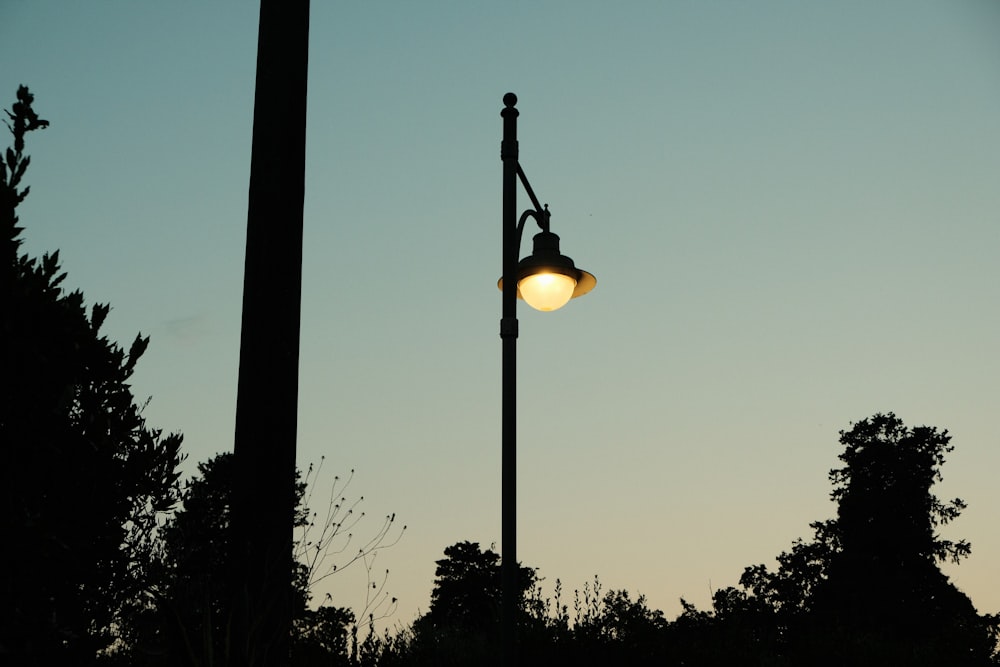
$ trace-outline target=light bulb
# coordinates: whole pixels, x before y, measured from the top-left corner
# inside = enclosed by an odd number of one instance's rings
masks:
[[[518,288],[523,299],[530,306],[541,311],[552,311],[562,307],[571,299],[577,282],[574,278],[560,273],[543,272],[529,275],[519,281]]]

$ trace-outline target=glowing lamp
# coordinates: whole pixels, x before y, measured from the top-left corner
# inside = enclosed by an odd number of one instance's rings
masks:
[[[589,272],[576,268],[572,259],[559,252],[559,237],[552,232],[542,231],[533,237],[534,246],[532,255],[520,261],[517,270],[517,296],[534,308],[541,311],[552,311],[562,307],[571,299],[587,293],[596,285],[596,278]],[[503,277],[498,282],[498,287],[503,290]]]
[[[523,300],[529,305],[539,311],[552,311],[562,307],[571,299],[577,281],[573,278],[564,274],[547,272],[539,272],[524,277],[518,283],[518,290]]]

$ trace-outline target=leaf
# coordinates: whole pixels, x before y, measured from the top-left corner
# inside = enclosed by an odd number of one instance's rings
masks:
[[[126,375],[131,375],[136,363],[145,351],[149,342],[149,337],[142,337],[141,333],[136,336],[131,346],[128,354],[128,358],[122,369],[126,371]]]
[[[95,304],[92,308],[91,323],[94,331],[96,332],[100,329],[106,318],[110,309],[110,304]]]
[[[12,166],[12,171],[13,175],[12,180],[12,185],[16,185],[20,180],[27,168],[30,163],[30,157],[26,156],[16,168],[16,171]]]

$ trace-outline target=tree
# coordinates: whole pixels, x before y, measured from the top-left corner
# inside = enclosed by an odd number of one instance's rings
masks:
[[[576,665],[621,664],[661,664],[666,652],[667,623],[661,611],[649,609],[644,595],[633,598],[625,589],[603,592],[598,576],[573,593],[572,617],[568,606],[562,602],[562,583],[556,579],[554,599],[543,596],[537,571],[533,568],[518,566],[519,600],[518,614],[520,651],[519,665],[572,664]],[[498,628],[501,598],[500,557],[492,548],[483,550],[478,543],[462,541],[445,549],[445,558],[438,560],[429,612],[416,620],[413,629],[413,641],[408,645],[407,664],[450,665],[499,665],[500,651]]]
[[[717,594],[712,603],[719,621],[726,624],[748,624],[756,627],[751,642],[767,651],[777,650],[797,629],[813,609],[817,591],[823,587],[829,576],[830,561],[840,550],[839,527],[836,519],[810,523],[814,535],[812,541],[795,540],[790,551],[777,555],[778,569],[772,573],[762,564],[745,568],[739,582],[742,588],[752,594],[748,599],[743,591],[730,590],[725,596]],[[741,602],[738,593],[743,594],[745,602]]]
[[[649,609],[645,596],[640,594],[634,601],[627,590],[608,590],[602,597],[600,580],[595,576],[592,584],[585,584],[582,592],[574,590],[574,605],[575,615],[568,642],[563,642],[565,646],[556,645],[551,658],[557,659],[561,654],[572,653],[572,664],[628,664],[661,663],[665,654],[665,644],[667,623],[661,611]]]
[[[844,451],[839,457],[846,465],[829,473],[834,486],[831,496],[838,504],[837,529],[840,547],[830,558],[827,579],[817,591],[814,610],[818,622],[837,628],[850,637],[864,637],[859,646],[841,642],[841,650],[864,656],[870,647],[876,656],[918,656],[924,664],[985,664],[993,652],[993,639],[988,621],[979,617],[969,598],[959,591],[940,570],[937,562],[949,559],[957,563],[972,551],[968,541],[951,542],[940,537],[936,529],[958,517],[965,504],[960,498],[944,504],[929,489],[940,477],[945,454],[953,450],[948,432],[925,426],[909,428],[892,413],[879,414],[854,424],[851,430],[839,434]]]
[[[48,126],[32,109],[33,97],[23,85],[7,118],[15,142],[0,163],[0,364],[0,440],[4,463],[0,470],[0,528],[5,544],[0,556],[0,649],[13,664],[86,664],[128,638],[134,613],[148,602],[150,553],[154,549],[157,518],[176,502],[181,436],[148,428],[128,382],[150,339],[138,335],[126,351],[99,333],[110,306],[96,303],[87,314],[81,291],[65,292],[57,251],[37,259],[19,253],[21,241],[16,208],[28,194],[29,188],[18,189],[30,160],[23,152],[26,133]]]
[[[772,573],[763,564],[746,569],[740,582],[763,612],[772,615],[775,625],[771,638],[783,647],[779,650],[802,664],[992,665],[997,634],[997,618],[978,614],[967,596],[960,592],[939,569],[938,562],[948,559],[957,562],[972,551],[968,542],[943,540],[936,529],[958,517],[965,504],[960,498],[943,504],[931,491],[945,457],[953,448],[948,432],[925,426],[909,428],[891,412],[859,421],[848,431],[840,431],[842,468],[831,470],[832,498],[838,505],[837,519],[813,523],[814,539],[810,542],[796,541],[791,550],[778,556],[779,569]]]
[[[184,485],[181,496],[181,507],[168,519],[163,528],[157,562],[159,577],[156,606],[149,613],[156,618],[146,625],[147,633],[142,642],[143,653],[158,656],[164,664],[229,664],[232,650],[229,640],[232,622],[228,603],[234,575],[232,545],[229,535],[233,469],[233,454],[221,454],[198,464],[198,474]],[[297,576],[295,589],[300,602],[305,593],[301,585],[301,576]]]
[[[185,483],[182,494],[182,506],[164,525],[158,563],[161,574],[157,608],[143,641],[146,652],[163,664],[226,664],[235,659],[228,601],[237,574],[232,567],[232,540],[230,527],[235,459],[232,453],[221,453],[198,465],[198,473]],[[335,480],[329,505],[322,519],[309,506],[315,484],[314,467],[310,466],[304,478],[297,477],[293,571],[290,578],[293,616],[292,654],[294,665],[323,660],[327,664],[346,662],[357,650],[357,629],[367,616],[372,624],[375,614],[389,614],[396,600],[371,593],[383,593],[388,574],[378,582],[372,581],[371,568],[375,554],[399,540],[405,528],[395,530],[395,515],[387,516],[378,530],[353,553],[345,552],[353,542],[353,532],[366,515],[357,510],[364,497],[350,503],[342,495],[351,481]],[[348,609],[324,604],[311,608],[312,587],[319,581],[358,562],[364,563],[369,572],[366,605],[357,616]]]
[[[445,558],[436,561],[435,579],[429,610],[414,623],[414,646],[419,657],[429,664],[493,664],[499,657],[498,635],[501,594],[500,556],[492,548],[483,550],[477,542],[462,541],[444,549]],[[519,620],[522,624],[528,617],[525,605],[525,595],[538,582],[534,568],[519,566],[517,571],[519,599]]]
[[[491,549],[482,550],[478,543],[464,541],[448,547],[444,551],[445,558],[436,561],[435,581],[431,596],[430,609],[425,618],[436,626],[450,626],[465,629],[479,628],[494,623],[498,617],[501,601],[499,582],[500,570],[500,555]]]

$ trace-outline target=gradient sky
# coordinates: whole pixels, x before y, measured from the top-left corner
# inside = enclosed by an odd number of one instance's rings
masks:
[[[949,428],[955,439],[937,495],[966,499],[970,508],[943,534],[972,540],[972,558],[948,572],[982,612],[999,612],[1000,392],[1000,4],[989,0],[813,2],[794,1],[315,2],[312,7],[298,458],[302,467],[326,455],[323,485],[355,468],[351,495],[364,494],[372,531],[390,511],[409,527],[403,541],[378,557],[403,624],[427,608],[436,558],[460,539],[500,545],[500,309],[501,99],[508,90],[519,95],[521,162],[568,254],[599,278],[595,291],[554,314],[519,308],[519,559],[572,591],[598,574],[606,588],[627,588],[674,618],[680,596],[706,608],[711,590],[735,584],[745,566],[767,562],[835,511],[826,472],[839,464],[838,431],[878,411],[895,411],[905,422]],[[255,2],[3,1],[0,5],[0,105],[9,109],[19,83],[29,85],[50,128],[29,137],[31,195],[20,210],[27,252],[60,250],[69,285],[113,307],[104,331],[125,344],[139,331],[153,338],[133,380],[151,426],[185,433],[186,469],[233,444],[257,26]],[[364,578],[347,571],[330,580],[337,604],[354,606],[364,601]]]

